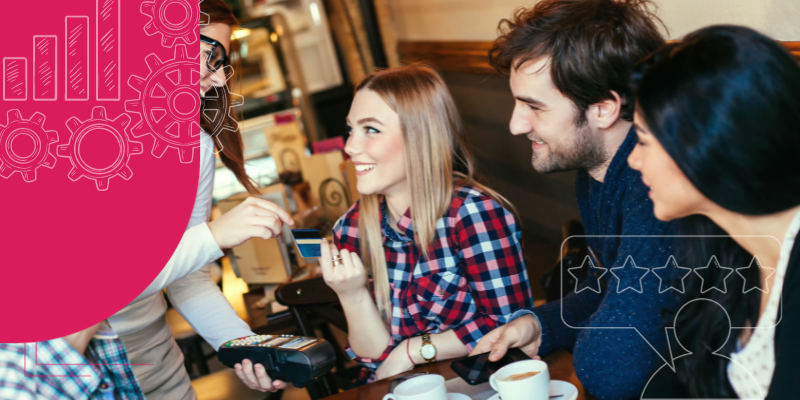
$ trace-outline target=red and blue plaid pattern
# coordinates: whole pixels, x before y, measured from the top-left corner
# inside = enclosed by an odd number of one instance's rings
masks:
[[[402,340],[428,331],[432,333],[453,330],[470,352],[483,336],[498,326],[507,323],[514,312],[520,309],[532,307],[530,290],[522,252],[521,229],[514,215],[478,189],[466,186],[455,191],[449,212],[436,222],[436,237],[433,242],[429,259],[421,257],[420,251],[413,241],[414,234],[409,208],[397,224],[400,234],[389,226],[383,201],[381,213],[384,245],[393,306],[391,324],[392,341],[379,359],[368,359],[357,357],[350,348],[346,349],[349,356],[373,371]],[[359,253],[358,227],[359,205],[358,201],[334,226],[334,240],[338,248]]]
[[[118,339],[92,339],[87,348],[87,358],[80,354],[63,339],[56,339],[35,343],[18,343],[14,344],[0,343],[0,399],[28,400],[41,399],[55,400],[70,399],[105,400],[109,399],[128,400],[144,400],[145,398],[133,373],[122,342]]]

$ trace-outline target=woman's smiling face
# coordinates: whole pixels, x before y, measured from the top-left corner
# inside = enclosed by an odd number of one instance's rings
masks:
[[[667,221],[695,214],[701,213],[710,202],[690,181],[657,139],[651,132],[640,112],[637,108],[634,118],[634,124],[638,138],[638,142],[628,158],[629,165],[634,169],[642,173],[642,179],[645,185],[650,189],[649,196],[654,204],[654,212],[657,219]]]
[[[405,164],[404,145],[404,139],[398,114],[385,102],[381,96],[369,89],[362,89],[356,93],[350,112],[347,118],[348,130],[350,135],[344,150],[352,158],[357,170],[357,188],[360,194],[376,194],[391,195],[401,193],[408,190]]]

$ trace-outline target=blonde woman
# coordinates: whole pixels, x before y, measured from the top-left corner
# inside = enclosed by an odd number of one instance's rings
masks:
[[[411,369],[417,364],[466,356],[485,334],[508,321],[517,310],[531,306],[529,286],[523,258],[520,227],[507,202],[500,195],[474,181],[472,160],[464,145],[464,133],[456,107],[441,77],[428,67],[409,66],[385,70],[369,76],[359,85],[347,120],[350,134],[345,150],[356,164],[360,200],[337,223],[334,229],[334,246],[323,243],[320,261],[325,280],[338,294],[348,321],[349,341],[348,354],[365,367],[357,384],[388,377]]]

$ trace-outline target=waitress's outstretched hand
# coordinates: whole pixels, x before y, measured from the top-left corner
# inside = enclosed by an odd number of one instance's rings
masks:
[[[321,244],[321,255],[319,259],[324,279],[327,285],[333,289],[340,298],[361,294],[362,291],[366,292],[366,287],[367,273],[359,257],[356,253],[352,253],[345,249],[339,251],[336,246],[327,242],[324,238]],[[335,266],[332,259],[339,255],[342,259],[341,263]]]
[[[282,224],[293,225],[294,221],[288,213],[276,204],[256,197],[248,197],[246,200],[218,218],[207,224],[215,240],[221,249],[231,248],[242,244],[252,238],[259,237],[266,240],[278,236],[282,230]]]

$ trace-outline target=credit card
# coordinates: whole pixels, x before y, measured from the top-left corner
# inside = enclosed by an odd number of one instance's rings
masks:
[[[292,237],[298,250],[303,258],[312,258],[321,256],[321,244],[322,238],[319,230],[311,229],[295,229],[291,231]]]

